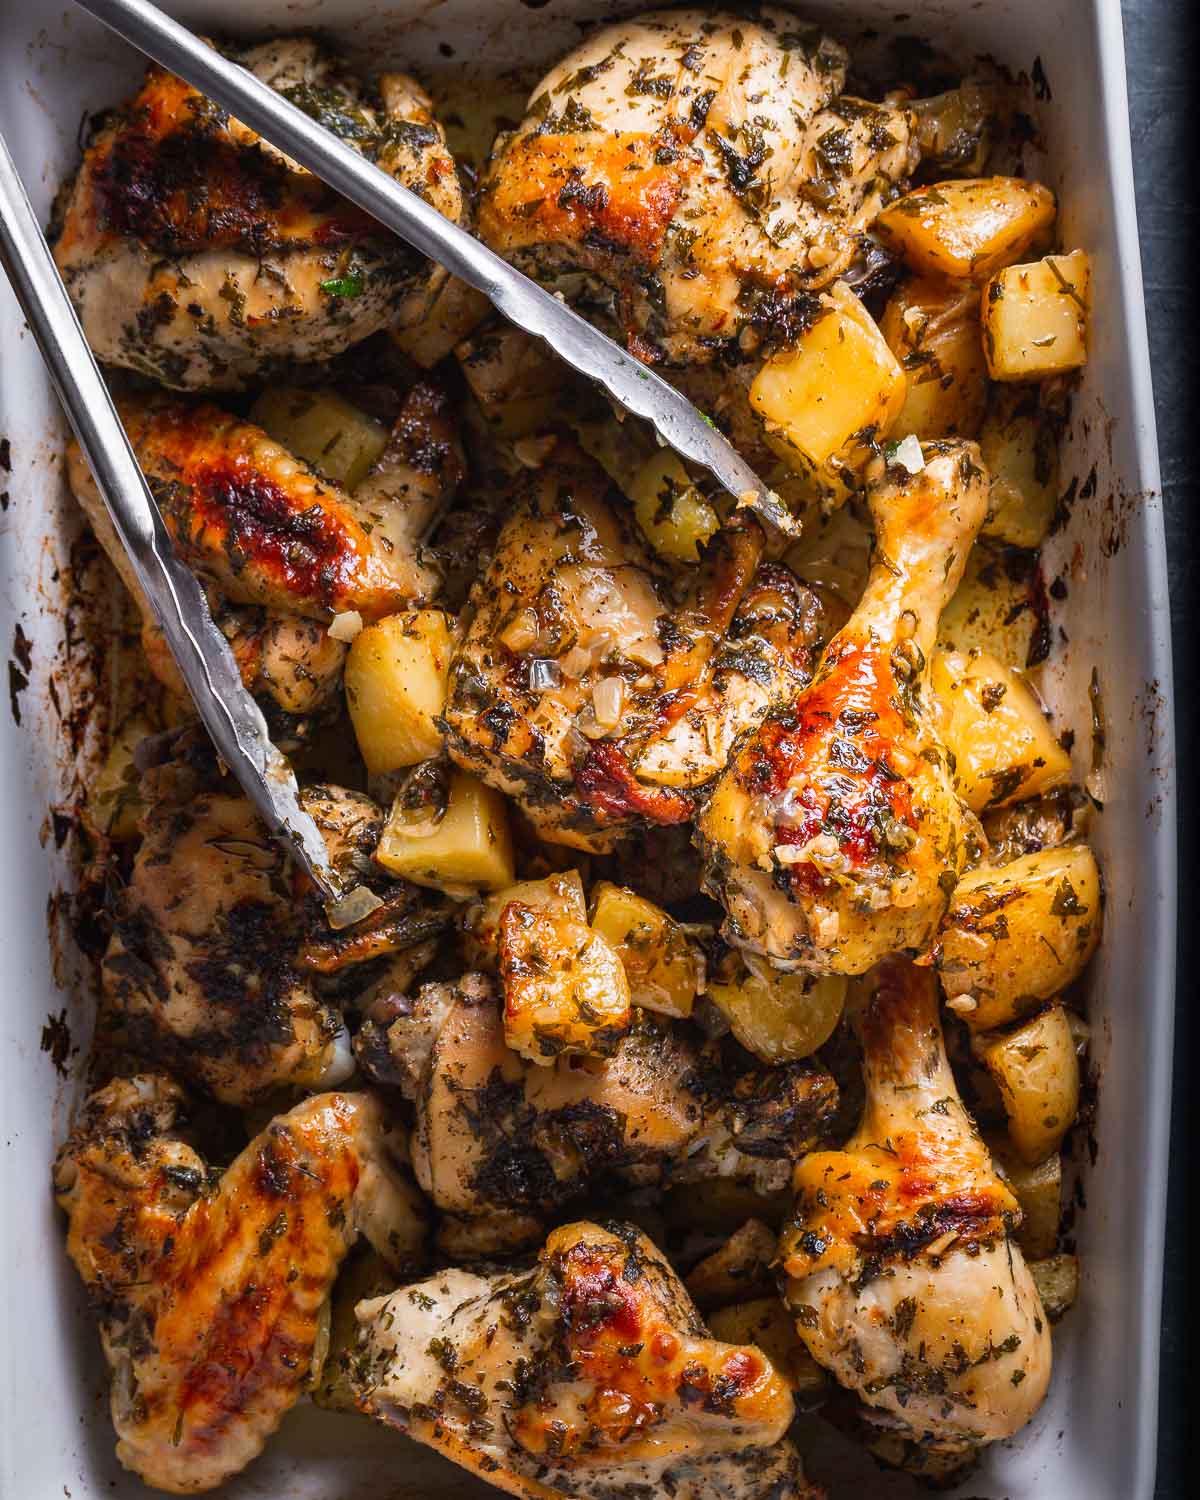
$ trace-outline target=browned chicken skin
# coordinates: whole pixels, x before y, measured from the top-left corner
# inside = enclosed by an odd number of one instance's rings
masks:
[[[591,281],[613,297],[616,321],[639,356],[677,363],[704,363],[737,338],[786,337],[793,303],[845,273],[860,250],[862,234],[918,161],[915,115],[905,104],[878,105],[842,96],[848,60],[843,47],[787,11],[764,8],[752,18],[697,9],[653,12],[597,31],[553,68],[534,90],[522,125],[499,139],[482,190],[479,221],[482,238],[529,274],[568,287]]]
[[[760,564],[764,538],[755,521],[736,517],[710,541],[698,566],[676,588],[650,553],[602,471],[569,443],[560,439],[548,464],[520,481],[489,566],[471,594],[464,639],[452,663],[445,722],[451,756],[515,798],[545,839],[601,852],[638,823],[675,824],[690,820],[700,793],[722,769],[736,739],[807,680],[821,619],[819,602],[781,564]]]
[[[233,1476],[255,1457],[311,1376],[321,1312],[344,1254],[362,1233],[397,1272],[420,1266],[426,1227],[420,1198],[401,1170],[407,1150],[403,1131],[387,1123],[376,1101],[367,1094],[319,1094],[272,1122],[217,1179],[180,1134],[183,1094],[163,1076],[143,1075],[111,1083],[90,1099],[55,1165],[55,1190],[69,1220],[68,1249],[99,1313],[102,1340],[112,1372],[111,1406],[121,1462],[153,1487],[177,1493],[206,1492]]]
[[[129,882],[119,899],[102,973],[105,1035],[111,1045],[166,1064],[226,1103],[245,1105],[281,1088],[311,1088],[339,1083],[351,1072],[349,1041],[339,1012],[317,989],[316,976],[419,943],[440,929],[446,919],[403,883],[384,888],[385,904],[362,931],[352,928],[340,942],[321,922],[323,941],[305,940],[301,887],[288,856],[262,825],[249,802],[228,785],[174,763],[148,771],[143,784],[149,803]],[[346,841],[377,840],[382,816],[370,800],[338,789],[312,789],[304,797],[338,865],[355,856]]]
[[[794,1407],[788,1386],[758,1347],[722,1344],[708,1335],[680,1281],[649,1240],[632,1226],[577,1222],[552,1231],[533,1270],[481,1275],[454,1269],[357,1308],[362,1337],[353,1372],[363,1409],[435,1448],[510,1494],[541,1500],[564,1496],[608,1500],[624,1495],[665,1493],[683,1500],[777,1496],[795,1500],[819,1500],[786,1433]]]
[[[876,548],[868,585],[852,617],[828,644],[810,684],[744,742],[697,820],[697,835],[706,860],[706,884],[727,908],[730,938],[780,963],[828,973],[860,974],[891,951],[918,951],[930,942],[968,857],[971,819],[955,793],[947,756],[935,728],[929,674],[941,612],[956,588],[987,507],[987,481],[975,443],[948,441],[924,444],[924,467],[914,475],[894,463],[868,493],[876,528]]]
[[[534,1237],[542,1222],[608,1174],[627,1184],[649,1187],[725,1176],[767,1191],[785,1186],[791,1165],[815,1145],[837,1106],[837,1091],[831,1077],[816,1064],[799,1063],[777,1068],[726,1068],[719,1051],[644,1013],[610,1058],[560,1058],[550,1067],[535,1066],[506,1046],[500,1009],[490,980],[476,973],[454,984],[426,984],[412,1001],[403,996],[382,997],[357,1039],[358,1059],[372,1078],[399,1085],[417,1109],[412,1155],[417,1180],[442,1211],[475,1227],[474,1243],[479,1254]]]
[[[787,1300],[810,1352],[870,1407],[879,1422],[936,1447],[956,1452],[1011,1435],[1027,1422],[1045,1395],[1051,1366],[1050,1328],[1028,1269],[1010,1234],[1021,1218],[1017,1201],[998,1176],[959,1094],[944,1050],[934,972],[892,957],[855,983],[849,1007],[864,1053],[866,1105],[858,1130],[841,1150],[813,1152],[796,1167],[794,1216],[779,1245]]]
[[[358,210],[177,78],[154,66],[137,95],[113,114],[92,141],[65,204],[55,255],[93,349],[103,361],[137,370],[173,388],[233,389],[280,359],[326,359],[388,325],[410,295],[441,274]],[[279,39],[235,55],[246,67],[456,221],[464,206],[454,163],[422,89],[403,74],[384,75],[374,93],[343,74],[310,38]]]

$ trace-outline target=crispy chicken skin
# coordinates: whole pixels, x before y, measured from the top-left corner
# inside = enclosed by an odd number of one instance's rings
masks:
[[[405,302],[437,271],[368,217],[173,75],[152,65],[139,92],[110,116],[90,144],[65,204],[54,254],[93,350],[105,362],[139,371],[172,388],[235,389],[279,359],[327,359],[389,324]],[[457,222],[464,204],[455,166],[424,91],[403,74],[385,75],[374,90],[349,77],[310,39],[278,39],[234,55],[244,66]]]
[[[779,1244],[787,1300],[810,1352],[874,1410],[878,1420],[937,1448],[959,1450],[1009,1436],[1027,1422],[1045,1395],[1051,1367],[1050,1328],[1028,1269],[1010,1234],[1021,1218],[1016,1200],[1001,1180],[959,1096],[944,1049],[934,971],[892,957],[853,984],[850,1009],[863,1054],[867,1101],[857,1132],[841,1150],[813,1152],[795,1168],[795,1213]]]
[[[639,823],[671,824],[689,821],[701,790],[721,771],[737,737],[807,681],[822,616],[817,599],[780,564],[761,564],[763,533],[750,518],[735,518],[710,541],[699,565],[673,584],[646,548],[602,470],[565,440],[559,440],[548,464],[520,479],[490,563],[470,595],[464,639],[452,662],[445,720],[448,747],[454,759],[517,799],[544,839],[601,852]]]
[[[365,1094],[319,1094],[274,1121],[217,1177],[181,1135],[184,1096],[178,1085],[160,1074],[115,1080],[89,1099],[53,1170],[56,1195],[69,1220],[68,1249],[95,1307],[112,1376],[111,1409],[121,1462],[153,1487],[181,1494],[209,1491],[242,1470],[259,1452],[312,1374],[321,1312],[343,1257],[362,1233],[397,1272],[420,1267],[427,1222],[419,1195],[401,1170],[407,1149],[403,1130],[387,1122],[376,1100]]]
[[[353,1372],[363,1410],[398,1427],[509,1493],[535,1500],[566,1496],[603,1500],[634,1494],[667,1494],[686,1500],[749,1500],[769,1496],[816,1500],[819,1493],[806,1483],[798,1454],[784,1435],[794,1412],[791,1391],[759,1348],[720,1343],[709,1336],[680,1281],[649,1240],[630,1225],[601,1226],[584,1221],[551,1232],[533,1269],[480,1275],[454,1269],[357,1307],[362,1334]]]
[[[893,463],[867,495],[876,528],[876,548],[867,587],[851,618],[827,645],[810,685],[752,734],[718,782],[696,825],[709,890],[725,904],[730,939],[783,965],[830,973],[860,974],[891,951],[923,949],[933,937],[969,853],[970,817],[954,792],[947,755],[934,727],[928,673],[941,612],[961,579],[968,552],[987,511],[988,482],[975,444],[956,441],[924,444],[925,465],[916,475]]]
[[[848,60],[843,48],[789,12],[764,7],[751,18],[697,9],[654,12],[596,31],[535,87],[523,123],[498,141],[482,189],[478,226],[485,241],[528,273],[548,283],[596,285],[612,299],[617,322],[640,357],[679,364],[704,363],[741,334],[785,338],[796,297],[823,287],[847,271],[860,250],[862,234],[917,163],[914,113],[903,105],[877,105],[842,96]]]
[[[318,475],[259,428],[210,403],[165,396],[127,399],[119,403],[122,420],[179,555],[231,602],[323,621],[342,611],[355,610],[369,620],[426,598],[435,580],[417,559],[414,536],[406,547],[374,535],[374,523],[383,508],[373,492],[367,505]],[[91,519],[102,513],[94,482],[79,451],[73,448],[70,473],[73,488]]]
[[[436,911],[427,924],[419,920],[412,886],[393,885],[383,908],[366,927],[340,940],[323,928],[323,944],[305,936],[305,905],[291,861],[232,783],[196,778],[191,769],[172,763],[147,771],[142,784],[148,806],[129,881],[117,899],[113,931],[103,964],[104,1030],[114,1046],[156,1059],[229,1104],[246,1105],[277,1089],[326,1087],[344,1080],[351,1068],[349,1041],[339,1013],[316,988],[317,975],[421,941],[445,921]],[[370,800],[338,789],[309,789],[305,799],[339,865],[348,857],[342,836],[377,838],[382,816]]]
[[[468,974],[456,984],[425,984],[413,1000],[403,995],[380,996],[356,1041],[358,1059],[368,1076],[400,1087],[416,1109],[412,1162],[418,1182],[443,1212],[475,1225],[475,1250],[484,1254],[538,1233],[540,1221],[565,1207],[606,1175],[632,1186],[661,1186],[721,1176],[741,1180],[765,1191],[785,1187],[791,1166],[818,1142],[837,1105],[837,1089],[830,1075],[813,1063],[796,1063],[776,1068],[727,1066],[715,1044],[702,1045],[684,1030],[643,1013],[610,1058],[560,1058],[550,1067],[535,1066],[505,1045],[502,1017],[492,983],[484,974]]]

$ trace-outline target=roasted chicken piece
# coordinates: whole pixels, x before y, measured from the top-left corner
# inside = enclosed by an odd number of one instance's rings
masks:
[[[502,1015],[491,980],[474,973],[453,984],[425,984],[415,998],[380,994],[355,1043],[359,1062],[370,1078],[400,1087],[416,1109],[412,1162],[418,1182],[444,1213],[475,1225],[478,1254],[538,1235],[540,1223],[607,1175],[634,1186],[657,1186],[725,1176],[770,1192],[785,1187],[791,1166],[820,1139],[837,1106],[837,1087],[823,1068],[807,1062],[772,1068],[729,1065],[716,1044],[700,1045],[687,1030],[639,1011],[637,1022],[609,1058],[560,1058],[551,1068],[531,1063],[505,1045]]]
[[[323,998],[315,980],[355,959],[373,958],[422,941],[446,921],[437,906],[421,921],[428,904],[411,886],[392,884],[383,908],[364,927],[333,936],[322,924],[323,942],[305,930],[303,897],[290,859],[233,785],[176,763],[154,767],[143,776],[143,835],[127,885],[117,898],[113,931],[102,968],[104,1039],[116,1049],[161,1062],[227,1103],[245,1105],[281,1087],[313,1088],[338,1084],[352,1071],[349,1040],[337,1009]],[[345,840],[378,837],[381,815],[370,800],[335,788],[307,792],[306,803],[321,827],[337,865],[354,856]]]
[[[68,1249],[98,1313],[103,1346],[112,1372],[111,1407],[120,1462],[151,1486],[179,1494],[209,1491],[242,1470],[256,1456],[314,1373],[322,1311],[343,1256],[361,1233],[397,1272],[411,1272],[422,1263],[426,1222],[420,1197],[404,1172],[406,1139],[369,1094],[323,1094],[276,1118],[222,1173],[214,1173],[182,1136],[184,1097],[178,1085],[160,1074],[116,1080],[92,1096],[54,1166],[54,1189],[69,1218]]]
[[[66,196],[54,254],[93,350],[107,363],[137,370],[172,388],[234,389],[283,360],[327,359],[384,327],[440,272],[313,176],[172,74],[152,65],[139,92],[106,119],[86,150],[81,168]],[[383,75],[373,87],[349,76],[310,38],[283,38],[232,55],[244,66],[455,222],[463,216],[463,198],[455,166],[425,92],[404,74]]]
[[[917,164],[916,116],[901,99],[875,104],[842,95],[849,60],[843,47],[788,12],[764,7],[751,18],[696,8],[648,14],[600,29],[566,57],[535,87],[523,123],[498,140],[482,189],[478,226],[483,239],[523,270],[544,282],[611,300],[616,322],[639,357],[679,364],[706,363],[731,342],[787,341],[806,296],[848,272],[862,252],[864,231]]]
[[[878,1422],[941,1450],[958,1451],[1009,1436],[1030,1419],[1047,1389],[1051,1363],[1050,1329],[1028,1268],[1011,1236],[1021,1216],[1017,1201],[998,1175],[958,1093],[943,1045],[934,972],[892,957],[852,984],[851,1013],[862,1049],[867,1102],[857,1131],[841,1150],[809,1154],[795,1169],[795,1212],[779,1243],[786,1298],[811,1354],[866,1403]]]
[[[729,938],[779,964],[825,973],[858,974],[894,950],[922,950],[932,938],[968,856],[975,823],[955,794],[947,756],[936,730],[928,675],[941,611],[959,583],[969,550],[987,511],[988,483],[973,442],[925,443],[918,473],[893,461],[868,495],[876,529],[876,550],[866,591],[850,619],[827,645],[811,683],[751,735],[720,779],[697,823],[709,890],[725,904]]]
[[[128,398],[120,403],[122,418],[178,552],[205,584],[215,620],[228,639],[248,689],[286,718],[309,717],[336,700],[347,648],[326,631],[331,616],[351,609],[367,620],[424,600],[438,589],[438,574],[422,558],[423,540],[456,490],[463,471],[462,455],[443,393],[425,379],[397,398],[395,420],[381,457],[350,493],[306,466],[259,428],[211,404],[170,397]],[[153,674],[184,701],[186,688],[116,534],[83,453],[74,441],[68,448],[68,480],[95,533],[142,613],[142,644]]]
[[[639,823],[674,824],[689,820],[700,792],[724,766],[736,738],[807,681],[821,618],[818,600],[780,564],[760,564],[764,538],[755,521],[737,517],[716,534],[676,590],[647,549],[601,469],[562,439],[546,465],[520,479],[489,567],[471,592],[465,637],[452,662],[445,721],[449,751],[458,762],[517,799],[544,839],[602,852]]]
[[[620,1495],[667,1494],[683,1500],[817,1499],[819,1492],[806,1483],[799,1455],[785,1435],[794,1410],[789,1386],[758,1347],[721,1344],[708,1334],[680,1281],[649,1239],[629,1225],[603,1227],[584,1221],[555,1229],[547,1239],[534,1268],[481,1275],[454,1269],[385,1297],[359,1303],[360,1345],[353,1369],[361,1407],[512,1494],[538,1500],[565,1496],[604,1500]]]

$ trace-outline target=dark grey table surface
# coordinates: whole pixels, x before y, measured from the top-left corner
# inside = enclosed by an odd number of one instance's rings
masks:
[[[1184,1230],[1197,1092],[1188,1067],[1197,1037],[1188,981],[1200,957],[1195,891],[1200,874],[1197,837],[1197,781],[1188,771],[1187,749],[1200,726],[1196,709],[1195,622],[1200,596],[1200,487],[1196,480],[1196,438],[1189,398],[1198,390],[1196,316],[1189,286],[1198,220],[1194,181],[1195,69],[1200,53],[1194,34],[1200,14],[1198,0],[1123,0],[1133,150],[1165,507],[1175,660],[1177,757],[1180,824],[1180,899],[1179,986],[1168,1224]],[[1161,1500],[1181,1500],[1185,1493],[1185,1364],[1190,1305],[1187,1234],[1169,1235],[1164,1293],[1157,1497]]]

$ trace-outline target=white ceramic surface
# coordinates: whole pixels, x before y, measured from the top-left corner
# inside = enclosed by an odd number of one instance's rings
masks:
[[[1055,1336],[1056,1376],[1044,1411],[1013,1443],[996,1447],[959,1493],[989,1500],[1148,1500],[1153,1487],[1158,1335],[1174,981],[1174,815],[1168,619],[1157,462],[1135,217],[1118,0],[821,0],[798,7],[852,41],[864,25],[926,35],[964,60],[982,52],[1028,74],[1039,56],[1051,93],[1036,108],[1048,145],[1047,177],[1061,193],[1064,240],[1091,250],[1095,271],[1093,352],[1075,408],[1064,468],[1082,483],[1095,465],[1097,484],[1047,550],[1047,578],[1065,571],[1070,594],[1052,607],[1056,638],[1048,691],[1061,723],[1075,726],[1081,775],[1090,744],[1087,682],[1097,668],[1108,722],[1102,813],[1094,829],[1108,888],[1106,932],[1089,999],[1100,1085],[1095,1162],[1081,1164],[1087,1206],[1076,1229],[1084,1270],[1080,1302]],[[148,1493],[116,1464],[95,1331],[63,1249],[48,1189],[48,1164],[78,1099],[92,1007],[68,982],[77,968],[69,941],[47,942],[48,915],[64,913],[70,850],[56,851],[51,806],[69,794],[74,767],[60,723],[80,701],[80,647],[61,583],[76,523],[61,480],[62,422],[6,285],[0,287],[0,435],[10,440],[11,472],[0,471],[0,636],[10,653],[21,722],[0,714],[0,985],[0,1489],[6,1500],[120,1500]],[[370,61],[434,70],[471,63],[483,74],[549,60],[577,38],[577,20],[646,8],[597,0],[392,0],[190,0],[167,7],[195,26],[244,33],[319,25]],[[64,1],[0,0],[0,122],[41,215],[73,162],[83,113],[114,101],[137,74],[137,60]],[[294,1411],[265,1454],[226,1494],[280,1500],[355,1500],[493,1493],[396,1436],[306,1407]],[[881,1473],[812,1423],[810,1470],[839,1496],[912,1496],[910,1483]],[[40,1044],[47,1017],[64,1010],[77,1050],[61,1077]]]

